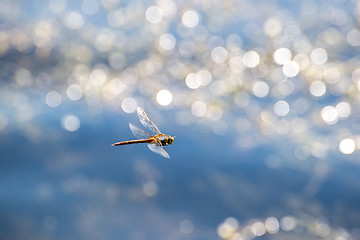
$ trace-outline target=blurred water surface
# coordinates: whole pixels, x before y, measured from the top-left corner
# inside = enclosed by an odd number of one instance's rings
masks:
[[[62,0],[42,1],[0,0],[0,235],[2,239],[225,239],[237,240],[258,239],[322,239],[347,240],[360,238],[359,116],[360,66],[359,58],[360,34],[358,24],[360,20],[359,3],[354,0],[312,1],[230,1],[175,1],[169,0],[147,1],[97,0],[70,1]],[[150,151],[145,144],[111,147],[113,142],[134,139],[127,123],[141,125],[136,114],[136,106],[143,107],[163,133],[176,136],[174,144],[166,147],[172,159],[166,159]]]

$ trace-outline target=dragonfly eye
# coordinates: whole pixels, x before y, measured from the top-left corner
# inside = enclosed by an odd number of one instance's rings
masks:
[[[173,137],[169,137],[168,140],[168,144],[172,144],[174,140],[174,138]]]

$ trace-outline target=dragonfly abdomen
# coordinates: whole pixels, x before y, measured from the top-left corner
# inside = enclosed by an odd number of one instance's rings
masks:
[[[140,143],[151,143],[155,140],[151,139],[141,139],[139,140],[132,140],[120,142],[118,142],[111,145],[113,146],[126,145]]]

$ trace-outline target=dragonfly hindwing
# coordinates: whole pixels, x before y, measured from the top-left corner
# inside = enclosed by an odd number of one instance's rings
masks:
[[[166,151],[161,145],[154,143],[152,144],[148,144],[148,148],[152,151],[161,155],[166,158],[170,158],[169,154]]]

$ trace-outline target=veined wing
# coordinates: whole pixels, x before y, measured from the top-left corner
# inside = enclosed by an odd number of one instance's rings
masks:
[[[148,115],[143,108],[137,107],[137,112],[139,119],[143,126],[149,129],[150,129],[154,136],[161,133],[157,126],[152,122]]]
[[[150,137],[151,135],[151,134],[146,132],[134,125],[130,123],[129,122],[129,126],[134,136],[138,138],[139,139],[146,139]]]
[[[148,148],[152,151],[161,155],[166,158],[170,158],[169,154],[167,152],[162,146],[161,144],[155,143],[151,143],[153,144],[148,144]]]

